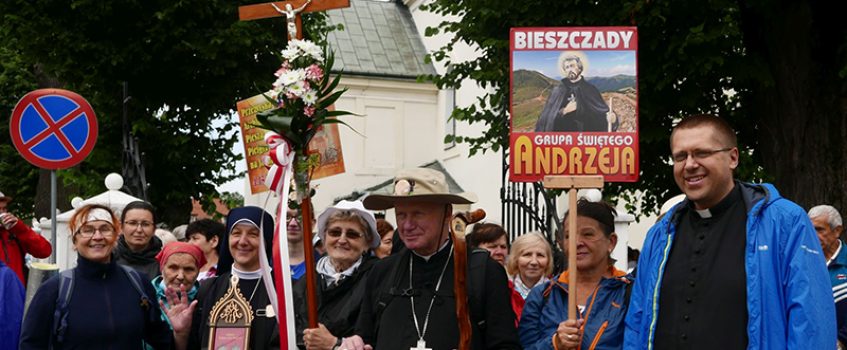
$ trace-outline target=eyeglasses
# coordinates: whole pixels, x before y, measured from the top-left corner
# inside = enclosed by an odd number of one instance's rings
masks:
[[[112,236],[115,232],[114,228],[110,225],[103,225],[96,228],[92,226],[86,226],[81,227],[77,232],[77,234],[84,238],[90,238],[94,236],[95,232],[99,232],[103,237],[108,238]]]
[[[128,221],[123,224],[129,228],[135,228],[139,226],[143,229],[147,229],[152,228],[154,224],[152,222],[146,221]]]
[[[360,232],[353,230],[349,229],[345,231],[339,228],[334,228],[327,231],[326,234],[331,237],[336,238],[340,237],[343,233],[349,239],[358,239],[364,236],[364,234]]]
[[[696,150],[690,153],[685,151],[672,154],[672,159],[674,164],[678,164],[683,163],[689,158],[689,155],[696,160],[702,160],[712,156],[713,155],[720,152],[731,151],[735,147],[728,147],[720,149],[712,150]]]

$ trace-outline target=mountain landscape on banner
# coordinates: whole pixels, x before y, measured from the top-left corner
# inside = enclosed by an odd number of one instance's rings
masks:
[[[513,88],[512,105],[513,120],[512,127],[512,132],[533,132],[538,118],[550,94],[559,81],[536,71],[522,69],[513,72],[512,90]],[[622,121],[618,131],[627,132],[633,132],[637,130],[636,117],[637,102],[636,95],[636,77],[631,75],[616,75],[609,77],[586,77],[586,81],[597,87],[605,101],[613,98],[613,110]]]

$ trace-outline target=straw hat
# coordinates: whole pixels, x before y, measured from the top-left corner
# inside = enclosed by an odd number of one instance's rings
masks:
[[[476,202],[475,195],[468,193],[451,194],[449,190],[445,175],[438,171],[426,168],[401,169],[394,178],[394,190],[392,194],[372,194],[364,199],[364,207],[373,210],[382,210],[393,208],[397,201],[419,201],[450,204],[471,204]]]

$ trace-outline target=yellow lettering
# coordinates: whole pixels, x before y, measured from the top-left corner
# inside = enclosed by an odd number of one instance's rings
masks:
[[[260,155],[265,153],[269,150],[267,146],[257,146],[255,147],[251,147],[247,149],[247,157],[251,156]]]
[[[542,174],[549,174],[550,166],[549,157],[550,159],[550,148],[544,147],[536,147],[535,150],[535,170]]]
[[[588,160],[585,164],[585,173],[590,175],[597,174],[597,168],[595,164],[597,152],[597,149],[593,147],[586,147],[585,151],[588,156]]]
[[[565,149],[560,147],[556,147],[552,149],[553,154],[552,158],[554,166],[553,167],[553,174],[561,174],[565,172],[566,164],[567,164],[566,155]]]
[[[513,166],[515,175],[532,174],[534,169],[532,167],[532,150],[531,152],[532,144],[530,138],[527,136],[519,136],[515,141],[515,153]]]
[[[633,147],[624,147],[621,155],[623,159],[622,160],[623,165],[625,168],[624,173],[628,175],[635,174],[635,160],[636,156]]]
[[[608,148],[601,148],[598,155],[598,165],[601,173],[606,174],[611,174],[609,166],[610,161],[609,157],[609,153],[610,149]]]
[[[580,148],[574,147],[569,150],[569,157],[568,174],[578,174],[582,173],[583,169],[582,158],[582,153]]]

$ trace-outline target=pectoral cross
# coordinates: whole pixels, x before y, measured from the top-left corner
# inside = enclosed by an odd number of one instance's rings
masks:
[[[426,344],[424,340],[423,339],[419,339],[416,346],[412,348],[409,349],[412,350],[433,350],[430,348],[426,348]]]
[[[289,39],[302,39],[302,19],[300,15],[304,13],[322,11],[338,8],[349,7],[350,0],[288,0],[242,6],[239,7],[239,19],[243,21],[285,16],[287,21],[287,27]]]

